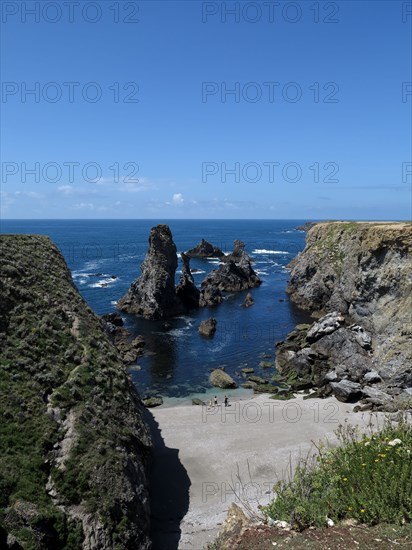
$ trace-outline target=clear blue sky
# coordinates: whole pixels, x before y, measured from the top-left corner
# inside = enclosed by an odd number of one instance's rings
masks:
[[[411,49],[412,3],[385,1],[295,2],[203,2],[193,1],[87,2],[80,0],[74,3],[26,2],[26,8],[39,6],[37,15],[25,14],[22,2],[2,2],[2,153],[1,214],[3,218],[277,218],[334,219],[407,219],[412,216],[411,113],[412,100]],[[237,87],[238,95],[224,92]],[[37,87],[38,96],[26,92]],[[102,97],[93,103],[97,91]],[[224,13],[234,8],[237,14]]]

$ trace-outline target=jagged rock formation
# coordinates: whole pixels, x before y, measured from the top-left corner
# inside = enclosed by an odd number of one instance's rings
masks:
[[[130,340],[130,333],[123,325],[123,318],[117,313],[109,313],[101,316],[104,324],[103,325],[111,341],[117,349],[124,363],[127,365],[134,363],[138,357],[142,355],[145,344],[145,342],[142,336],[138,336]]]
[[[217,247],[213,245],[204,239],[202,239],[200,243],[195,247],[186,252],[186,255],[190,258],[220,258],[224,257],[224,253]]]
[[[200,291],[196,286],[190,270],[190,260],[189,256],[182,252],[181,254],[182,264],[182,273],[180,278],[180,282],[176,289],[176,295],[186,309],[195,309],[199,307],[199,303]]]
[[[215,305],[217,301],[223,299],[220,292],[236,292],[255,287],[260,285],[261,281],[251,266],[251,259],[244,250],[245,245],[242,241],[236,240],[234,250],[232,253],[225,257],[224,264],[217,269],[210,272],[201,283],[201,290],[200,305]]]
[[[368,372],[376,372],[382,381],[379,390],[388,395],[396,402],[407,400],[408,391],[412,386],[412,326],[409,318],[412,307],[411,260],[412,244],[412,223],[327,222],[315,225],[308,233],[305,250],[293,261],[288,291],[292,300],[300,307],[316,315],[335,312],[335,318],[323,318],[320,326],[315,326],[308,331],[308,327],[291,334],[284,343],[278,347],[277,361],[278,367],[289,372],[312,369],[316,374],[316,385],[329,368],[336,376],[329,387],[333,390],[342,378],[362,385],[362,391],[365,396],[364,383],[370,384]],[[375,386],[366,398],[377,404],[379,400]]]
[[[59,251],[46,236],[4,235],[0,237],[0,304],[1,314],[0,333],[1,349],[0,390],[0,544],[2,548],[72,548],[87,550],[150,548],[149,531],[148,470],[151,451],[151,437],[142,416],[142,405],[118,352],[110,342],[102,324],[80,296],[72,281],[70,273]]]
[[[119,300],[117,305],[119,309],[127,312],[137,314],[149,319],[159,319],[176,315],[184,311],[183,304],[176,294],[175,283],[175,275],[177,263],[176,247],[170,230],[167,225],[158,225],[151,229],[149,240],[149,248],[141,267],[141,276],[132,283],[127,293]]]

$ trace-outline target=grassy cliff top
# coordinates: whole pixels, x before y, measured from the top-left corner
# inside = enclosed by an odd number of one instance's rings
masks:
[[[7,534],[24,548],[81,548],[84,538],[88,536],[86,526],[101,526],[107,540],[114,543],[117,535],[126,538],[132,530],[136,539],[138,529],[128,517],[128,512],[144,515],[125,472],[125,461],[129,461],[130,472],[135,475],[136,488],[141,486],[144,475],[137,472],[147,460],[151,442],[146,426],[141,418],[139,399],[116,351],[107,338],[102,324],[78,293],[64,260],[57,248],[47,237],[31,235],[0,235],[0,546],[4,544]]]

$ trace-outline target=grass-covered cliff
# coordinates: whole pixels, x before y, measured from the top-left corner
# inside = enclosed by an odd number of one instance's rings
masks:
[[[149,548],[148,529],[149,516],[147,474],[151,445],[148,429],[142,418],[141,403],[116,350],[108,340],[101,322],[82,299],[75,287],[63,258],[53,243],[46,237],[27,235],[1,235],[0,243],[0,547],[18,549],[68,549]]]

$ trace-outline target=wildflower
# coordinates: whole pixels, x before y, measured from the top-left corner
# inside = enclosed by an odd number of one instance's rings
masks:
[[[348,507],[348,511],[352,511],[352,507]]]
[[[365,512],[365,509],[361,509],[360,512],[363,513]]]
[[[370,445],[370,441],[367,441],[367,443],[366,441],[364,445],[366,446]]]
[[[382,458],[385,458],[386,456],[386,454],[380,454],[378,455]]]
[[[378,463],[379,461],[379,459],[375,459],[375,461],[373,462]]]
[[[343,477],[343,481],[347,481],[349,480],[345,477]]]
[[[362,463],[361,466],[364,467],[366,466],[366,463]]]
[[[388,442],[388,445],[391,446],[395,446],[401,444],[402,442],[399,438],[395,438],[394,440]]]

